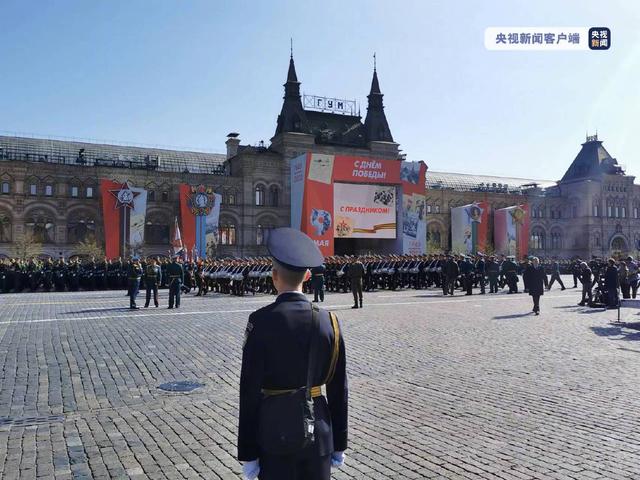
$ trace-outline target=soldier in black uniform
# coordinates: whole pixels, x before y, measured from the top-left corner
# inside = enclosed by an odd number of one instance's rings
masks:
[[[143,270],[139,260],[137,257],[132,259],[129,265],[127,273],[128,275],[128,291],[130,299],[130,309],[138,309],[136,302],[136,298],[138,294],[140,286],[140,281],[143,274]]]
[[[167,266],[167,273],[169,280],[169,304],[168,308],[170,309],[174,308],[174,302],[176,308],[179,308],[180,304],[181,287],[184,280],[184,271],[182,266],[178,261],[178,257],[174,255],[172,258],[172,262]]]
[[[453,296],[455,288],[455,283],[460,271],[458,264],[455,260],[451,255],[447,255],[447,260],[443,271],[444,275],[443,288],[443,294],[446,295],[448,294]]]
[[[497,262],[495,261],[495,257],[492,255],[486,265],[486,271],[489,281],[490,293],[498,293],[498,288],[499,266]]]
[[[311,280],[313,288],[314,298],[313,302],[316,303],[320,300],[320,302],[324,302],[324,293],[325,285],[324,287],[325,277],[324,279],[326,268],[324,264],[320,265],[311,269],[312,278]]]
[[[287,227],[271,231],[267,246],[273,258],[273,282],[279,293],[275,302],[251,314],[246,328],[241,371],[238,447],[238,459],[242,461],[245,479],[276,480],[329,480],[332,466],[342,465],[347,444],[347,408],[348,398],[345,347],[336,317],[310,303],[302,292],[302,285],[308,274],[307,269],[321,265],[324,259],[314,242],[301,232]],[[326,398],[321,390],[324,383]]]

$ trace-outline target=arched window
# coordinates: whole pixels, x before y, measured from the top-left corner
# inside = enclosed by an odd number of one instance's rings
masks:
[[[269,202],[271,206],[276,207],[279,205],[279,190],[278,186],[274,185],[270,187],[270,190],[269,195],[270,199]]]
[[[234,222],[226,221],[220,225],[219,232],[221,245],[235,245],[237,242],[237,237],[236,226]]]
[[[0,212],[0,242],[10,242],[11,238],[12,224],[11,219],[7,213]]]
[[[551,248],[555,250],[564,248],[563,247],[562,231],[556,229],[551,232]]]
[[[9,194],[11,191],[10,182],[8,181],[2,181],[2,183],[0,189],[0,193],[5,194]]]
[[[545,249],[545,232],[541,228],[537,227],[532,229],[530,239],[530,247],[534,250],[541,250]]]
[[[225,202],[229,205],[235,205],[237,200],[237,198],[235,190],[232,189],[228,191],[227,196],[227,202]]]
[[[38,211],[26,217],[25,226],[25,233],[37,243],[54,243],[55,239],[55,224],[53,218],[44,212],[42,211]]]
[[[77,215],[71,215],[72,220],[67,222],[67,243],[76,243],[96,240],[95,237],[96,225],[95,220],[91,214],[81,214]]]
[[[612,241],[611,246],[611,250],[615,253],[626,253],[627,249],[627,245],[625,240],[621,237],[615,237]]]
[[[265,190],[264,186],[261,185],[257,185],[255,189],[255,205],[258,206],[263,206],[265,203]]]
[[[169,222],[161,215],[155,215],[148,215],[145,227],[145,236],[144,240],[146,244],[153,245],[170,245],[170,232],[171,228]]]
[[[595,247],[599,247],[601,246],[601,242],[599,234],[595,233],[593,239],[593,243]]]

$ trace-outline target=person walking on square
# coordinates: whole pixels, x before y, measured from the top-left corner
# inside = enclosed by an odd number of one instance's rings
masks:
[[[552,272],[549,284],[547,288],[549,291],[556,280],[560,284],[561,290],[565,290],[566,289],[562,281],[560,274],[560,265],[558,261],[554,261],[552,268]]]
[[[573,288],[577,288],[577,283],[579,279],[580,278],[582,261],[578,257],[572,264],[571,270],[573,278],[574,284]]]
[[[152,292],[153,294],[154,304],[156,308],[159,307],[158,298],[158,287],[161,283],[161,270],[157,263],[155,258],[151,258],[146,268],[145,273],[146,300],[144,307],[148,309]]]
[[[582,284],[582,297],[581,302],[577,305],[581,306],[585,306],[588,297],[589,305],[592,303],[592,287],[593,283],[592,271],[586,262],[582,262],[581,267],[579,279]]]
[[[353,309],[363,308],[363,278],[366,272],[364,266],[357,257],[353,256],[351,262],[348,266],[348,273],[351,285],[351,290],[353,295],[354,301]]]
[[[348,438],[348,395],[345,344],[337,317],[309,302],[303,292],[303,284],[309,274],[308,269],[320,266],[324,258],[313,240],[297,229],[279,228],[270,232],[267,247],[273,258],[272,275],[273,283],[279,294],[275,302],[251,313],[245,331],[240,378],[239,421],[237,444],[238,460],[242,462],[243,478],[249,480],[330,480],[332,467],[343,466]]]
[[[127,274],[128,282],[128,290],[130,301],[130,309],[138,309],[136,302],[136,298],[138,294],[140,286],[140,281],[143,274],[143,270],[139,260],[136,256],[131,261],[129,265]]]
[[[167,274],[169,278],[169,309],[175,308],[179,308],[180,306],[181,287],[184,280],[184,271],[182,266],[178,261],[178,257],[173,255],[172,261],[167,268]]]
[[[529,295],[532,297],[533,303],[533,311],[535,315],[539,315],[540,311],[540,298],[544,293],[545,288],[548,286],[547,276],[537,257],[532,257],[531,261],[525,269],[523,273],[523,281],[527,283]]]

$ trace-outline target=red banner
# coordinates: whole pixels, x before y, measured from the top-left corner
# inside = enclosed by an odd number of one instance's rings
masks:
[[[372,158],[336,155],[335,158],[333,172],[333,181],[374,184],[401,184],[400,175],[401,161],[397,160],[380,160]]]
[[[113,190],[119,190],[122,184],[108,180],[101,180],[100,185],[102,204],[104,228],[105,246],[105,254],[107,258],[112,259],[121,256],[120,250],[121,226],[121,210],[116,207],[117,201],[116,197],[109,192]]]
[[[304,190],[304,197],[301,230],[306,233],[318,246],[325,257],[333,255],[334,249],[333,226],[333,184],[325,179],[322,174],[317,173],[318,169],[327,169],[327,174],[331,173],[329,164],[322,164],[327,160],[326,156],[312,154],[307,156],[307,166],[306,170],[309,174]],[[310,164],[313,160],[322,167],[311,168]],[[318,177],[318,181],[311,179]]]
[[[190,209],[188,200],[191,194],[190,186],[187,184],[180,184],[179,188],[180,204],[180,223],[182,230],[181,230],[183,246],[189,251],[194,248],[196,237],[196,229],[195,218]]]

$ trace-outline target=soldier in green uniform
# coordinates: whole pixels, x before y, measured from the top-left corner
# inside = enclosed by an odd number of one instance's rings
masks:
[[[182,283],[184,282],[184,271],[182,266],[178,261],[178,257],[173,255],[172,261],[167,267],[167,272],[169,284],[169,309],[175,308],[180,308],[180,299]]]
[[[146,266],[145,273],[146,300],[144,307],[148,309],[152,291],[153,293],[154,302],[156,309],[159,305],[158,300],[158,287],[161,283],[162,278],[161,275],[161,270],[155,258],[151,258],[148,265]]]
[[[351,258],[351,262],[348,266],[348,275],[350,279],[352,292],[354,300],[354,304],[352,308],[356,309],[359,308],[363,308],[363,278],[366,272],[363,263],[355,256]]]

